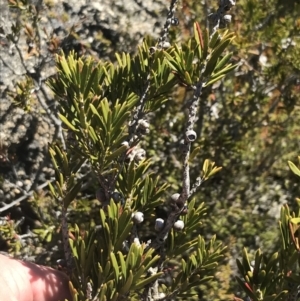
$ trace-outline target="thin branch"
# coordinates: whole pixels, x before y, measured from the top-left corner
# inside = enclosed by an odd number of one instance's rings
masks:
[[[172,206],[172,210],[167,219],[165,223],[165,226],[161,232],[157,235],[156,239],[152,241],[148,248],[152,248],[157,249],[161,247],[165,242],[174,224],[177,220],[184,208],[184,205],[188,199],[190,195],[190,184],[189,163],[189,159],[191,146],[191,142],[185,136],[185,141],[183,147],[183,157],[184,155],[183,164],[183,180],[182,191],[177,201],[176,202],[176,206]],[[198,107],[203,85],[202,80],[195,86],[195,92],[192,98],[190,107],[189,108],[189,114],[187,123],[185,133],[192,130],[194,126],[197,116]]]
[[[160,49],[164,48],[164,44],[168,41],[166,41],[169,33],[170,28],[174,19],[174,12],[176,11],[177,5],[178,0],[172,0],[168,12],[167,18],[163,28],[161,36],[159,39],[158,48]]]
[[[212,27],[210,38],[219,28],[223,28],[226,27],[226,23],[224,19],[224,15],[237,3],[235,3],[236,1],[234,0],[219,0],[219,6],[216,12],[209,15],[208,18]]]
[[[74,262],[73,255],[70,244],[69,239],[69,230],[67,220],[67,209],[64,205],[64,203],[62,199],[57,200],[62,204],[62,208],[61,225],[62,236],[64,252],[66,263],[67,269],[67,273],[71,278],[73,271],[74,267],[73,262]]]
[[[198,189],[203,182],[203,179],[201,177],[197,177],[196,181],[195,182],[192,186],[192,188],[191,188],[189,197],[193,195]]]
[[[28,192],[24,192],[25,194],[16,200],[0,208],[0,213],[1,213],[7,210],[21,202],[26,199],[30,197],[35,192],[32,190]],[[42,184],[39,186],[38,186],[36,190],[40,190],[49,185],[49,182],[50,182],[51,183],[55,181],[55,179],[51,179],[50,181]]]
[[[143,293],[143,300],[148,301],[160,300],[159,299],[158,282],[157,280],[147,286]],[[149,276],[152,276],[158,273],[158,268],[156,267],[150,267],[147,272]]]

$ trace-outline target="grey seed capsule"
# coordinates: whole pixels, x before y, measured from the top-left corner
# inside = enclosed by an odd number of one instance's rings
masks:
[[[224,19],[225,23],[230,23],[232,19],[232,16],[228,14],[227,14],[223,16],[223,21]]]
[[[192,142],[196,140],[197,136],[196,132],[192,130],[188,130],[186,133],[186,137],[189,142]]]
[[[155,230],[157,231],[161,231],[164,227],[164,220],[160,218],[157,218],[155,222]]]
[[[177,220],[174,224],[173,226],[174,230],[175,230],[179,231],[184,229],[184,222],[181,220]]]
[[[133,221],[137,224],[139,224],[143,222],[144,220],[144,214],[141,212],[135,212],[133,215]]]
[[[172,195],[171,198],[172,201],[175,202],[179,199],[180,195],[179,193],[176,193]]]

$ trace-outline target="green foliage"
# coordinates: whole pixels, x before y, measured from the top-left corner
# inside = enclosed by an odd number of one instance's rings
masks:
[[[12,92],[9,93],[15,105],[21,108],[25,111],[30,111],[32,103],[34,102],[34,98],[32,95],[32,91],[34,87],[34,85],[33,81],[30,77],[26,77],[25,81],[16,83],[16,90],[14,93]]]
[[[75,259],[76,271],[79,275],[83,275],[81,279],[85,279],[84,283],[75,277],[76,286],[86,290],[88,281],[93,287],[98,287],[98,294],[101,301],[104,297],[110,300],[117,300],[121,295],[126,295],[131,291],[138,290],[161,276],[161,272],[147,278],[147,271],[159,259],[158,255],[153,256],[153,249],[145,251],[146,245],[131,244],[125,255],[123,255],[124,241],[129,234],[133,224],[130,210],[126,209],[123,211],[120,205],[111,202],[106,211],[100,209],[101,223],[96,231],[95,229],[81,234],[78,227],[75,228],[75,240],[71,241],[71,246]],[[79,292],[78,300],[85,300],[85,294]]]
[[[103,207],[100,211],[100,225],[83,233],[75,226],[75,239],[70,241],[76,268],[72,276],[73,284],[79,294],[74,293],[74,300],[85,300],[88,287],[102,300],[118,300],[126,297],[134,300],[140,294],[147,294],[147,290],[163,275],[162,266],[172,265],[173,280],[169,287],[160,287],[159,291],[168,298],[175,296],[191,296],[196,293],[192,289],[212,279],[219,262],[223,257],[225,248],[213,238],[207,245],[202,237],[191,235],[197,230],[205,213],[204,204],[197,206],[193,200],[189,202],[181,219],[185,227],[185,231],[171,230],[167,244],[161,247],[160,256],[143,237],[150,230],[155,221],[154,208],[175,206],[164,201],[169,184],[161,184],[156,174],[151,170],[152,162],[142,157],[132,156],[142,136],[149,131],[139,124],[141,117],[159,110],[167,100],[175,84],[179,82],[192,86],[203,80],[207,86],[221,74],[223,76],[232,70],[228,55],[225,59],[220,57],[233,38],[228,32],[217,34],[221,41],[210,42],[216,37],[202,39],[198,23],[195,27],[195,38],[182,47],[176,45],[166,51],[151,49],[145,40],[134,57],[128,54],[116,55],[118,64],[96,62],[91,58],[77,58],[73,52],[66,57],[63,53],[57,56],[57,76],[49,80],[49,85],[59,100],[60,106],[60,117],[72,139],[68,144],[66,149],[58,144],[50,145],[50,153],[56,173],[56,184],[49,186],[53,196],[66,209],[79,193],[83,180],[76,176],[84,162],[89,162],[99,181],[98,199]],[[202,173],[192,189],[193,194],[202,182],[208,179],[221,169],[209,160],[205,160]],[[141,213],[147,224],[148,231],[140,229],[138,218]],[[190,51],[191,43],[195,44],[196,54]],[[193,160],[199,150],[195,149],[189,160]],[[177,260],[184,253],[187,259]],[[131,119],[139,125],[130,124]],[[138,129],[136,137],[131,134]]]
[[[197,240],[196,249],[188,258],[187,260],[182,259],[181,264],[180,271],[176,277],[172,285],[170,290],[173,294],[177,291],[181,291],[185,292],[204,283],[213,279],[213,276],[211,276],[218,264],[218,261],[223,258],[223,254],[225,249],[221,243],[215,243],[216,236],[212,238],[207,247],[205,247],[205,243],[203,238],[200,235]],[[182,293],[178,296],[184,297],[187,293]]]
[[[19,227],[19,223],[17,223],[12,220],[7,216],[7,217],[1,219],[1,223],[0,227],[1,237],[8,245],[9,251],[12,254],[18,254],[22,246],[22,244],[21,240],[18,236]]]
[[[167,58],[171,68],[181,83],[189,86],[200,80],[205,80],[205,86],[208,86],[221,79],[228,73],[237,67],[237,65],[232,65],[229,61],[231,57],[231,54],[222,55],[224,51],[232,41],[235,35],[226,31],[221,35],[217,30],[210,39],[208,30],[205,30],[203,35],[198,23],[195,23],[194,28],[194,37],[180,48],[176,45],[172,48],[170,52],[165,54]]]
[[[239,271],[243,278],[235,277],[241,287],[251,299],[257,301],[264,300],[268,301],[291,300],[297,300],[298,290],[298,285],[300,284],[299,269],[300,265],[299,254],[300,247],[299,240],[299,236],[300,210],[291,213],[288,206],[286,205],[281,208],[281,212],[279,226],[281,237],[281,244],[278,251],[270,256],[264,255],[260,249],[256,251],[253,265],[251,264],[246,249],[243,250],[242,262],[237,258],[237,264]],[[288,163],[293,173],[300,176],[299,171],[295,164],[290,161]]]

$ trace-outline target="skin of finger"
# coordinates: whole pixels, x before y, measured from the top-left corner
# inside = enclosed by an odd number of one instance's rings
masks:
[[[11,301],[64,301],[65,299],[71,301],[68,285],[68,279],[64,274],[51,268],[37,265],[32,263],[15,260],[2,255],[0,255],[0,300]]]

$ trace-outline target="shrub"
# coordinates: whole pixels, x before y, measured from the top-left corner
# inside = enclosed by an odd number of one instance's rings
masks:
[[[298,283],[297,269],[294,265],[297,255],[296,234],[298,213],[291,213],[287,205],[281,208],[280,218],[281,242],[275,232],[274,219],[281,205],[295,194],[294,182],[285,170],[286,160],[296,153],[295,135],[298,129],[293,117],[298,115],[297,76],[299,69],[292,27],[294,11],[290,11],[291,17],[283,17],[286,6],[278,0],[278,10],[270,11],[277,1],[240,1],[233,18],[234,34],[224,28],[232,18],[228,12],[235,1],[219,1],[219,6],[207,17],[211,23],[208,30],[205,20],[195,22],[196,17],[204,14],[205,7],[189,1],[182,8],[183,14],[175,17],[177,1],[172,1],[160,40],[146,36],[136,52],[128,50],[101,60],[83,43],[79,41],[75,28],[61,41],[54,35],[48,35],[46,49],[40,39],[40,10],[24,1],[10,1],[17,11],[21,9],[20,19],[6,36],[15,46],[23,64],[27,77],[18,83],[15,91],[10,93],[15,105],[27,111],[29,116],[39,117],[41,106],[51,118],[55,133],[49,147],[56,178],[50,182],[51,197],[35,194],[30,206],[37,212],[42,223],[32,236],[36,244],[49,250],[58,243],[61,229],[67,270],[71,278],[74,300],[117,300],[121,299],[144,300],[182,300],[186,299],[227,300],[234,294],[241,296],[239,285],[252,300],[295,300]],[[24,249],[24,235],[20,235],[16,244],[11,237],[15,230],[14,220],[8,219],[3,229],[3,239],[13,241],[8,245],[14,254],[35,252],[31,240]],[[39,63],[34,72],[29,69],[18,46],[22,27],[29,40],[28,49],[38,51]],[[47,83],[55,95],[55,102],[40,75],[52,64],[55,55],[57,71],[47,78]],[[230,259],[238,256],[241,250],[243,255],[237,266],[242,277],[233,282],[235,268]],[[177,37],[178,23],[188,36]],[[46,98],[46,104],[56,103],[52,111],[44,104],[41,92]],[[241,248],[242,244],[250,248],[250,254]],[[253,253],[258,246],[267,251]],[[53,212],[61,216],[61,226]],[[15,202],[4,207],[7,211]],[[20,200],[28,198],[32,190]],[[292,279],[297,285],[290,285]],[[57,119],[57,113],[63,125]]]

